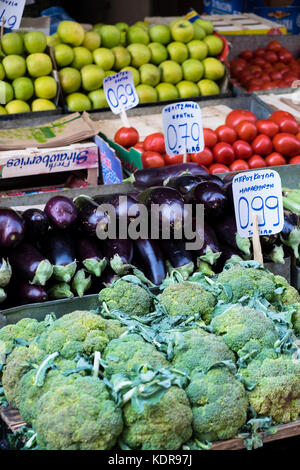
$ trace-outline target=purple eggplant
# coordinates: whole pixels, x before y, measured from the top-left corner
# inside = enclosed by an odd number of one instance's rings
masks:
[[[232,248],[231,246],[224,242],[219,242],[219,248],[221,252],[221,256],[220,257],[217,261],[215,268],[216,273],[218,273],[222,271],[227,260],[229,260],[233,256],[237,256],[241,258],[242,261],[243,257],[242,259],[242,253],[240,250]]]
[[[140,214],[138,210],[138,200],[130,195],[128,194],[115,194],[117,195],[107,197],[103,200],[101,196],[93,198],[97,203],[101,205],[102,203],[109,204],[113,206],[115,211],[115,214],[118,219],[123,218],[130,220],[137,218]]]
[[[184,197],[186,202],[189,203],[204,204],[204,213],[205,217],[210,218],[218,218],[222,216],[225,212],[227,207],[227,199],[222,190],[216,183],[210,182],[201,182],[192,188]]]
[[[81,195],[74,199],[75,204],[78,212],[78,220],[77,218],[79,228],[85,233],[93,236],[97,236],[97,232],[101,232],[106,230],[108,226],[109,222],[109,217],[94,200],[87,196]]]
[[[14,273],[19,277],[36,285],[44,286],[53,274],[53,268],[49,260],[44,257],[34,246],[26,242],[21,242],[16,248],[9,250],[8,254]]]
[[[69,227],[74,223],[77,218],[77,209],[75,205],[72,200],[64,196],[53,196],[47,203],[44,210],[51,224],[56,228],[61,229],[65,229]]]
[[[174,178],[170,178],[165,186],[169,188],[172,188],[176,190],[182,195],[184,195],[190,191],[194,186],[198,185],[201,180],[201,177],[196,175],[189,175],[185,174]],[[202,178],[206,178],[206,176]]]
[[[25,221],[25,226],[26,230],[25,235],[27,240],[34,242],[39,239],[45,236],[49,228],[49,221],[47,215],[42,210],[38,209],[28,209],[22,213],[22,216]]]
[[[280,238],[283,244],[291,250],[296,259],[299,259],[300,253],[299,255],[300,235],[300,228],[298,224],[298,215],[284,208],[284,225],[282,230],[280,233]]]
[[[69,233],[65,231],[60,231],[50,230],[42,242],[43,252],[53,265],[53,273],[56,280],[63,282],[69,283],[76,272],[77,264],[73,239]]]
[[[10,293],[16,300],[16,304],[20,305],[27,304],[44,302],[48,300],[48,296],[45,288],[41,286],[33,285],[29,282],[24,280],[15,280],[12,285],[12,288]]]
[[[184,240],[160,240],[159,245],[163,254],[164,258],[166,259],[166,263],[170,265],[171,269],[177,269],[182,275],[186,279],[193,273],[194,269],[194,263],[191,254],[186,251]]]
[[[85,269],[89,272],[97,277],[100,277],[107,264],[107,259],[103,255],[99,247],[99,243],[97,243],[97,240],[89,238],[83,235],[79,235],[76,241],[76,249],[78,261],[81,262]]]
[[[191,255],[197,259],[197,263],[200,261],[204,261],[210,265],[214,265],[221,255],[219,243],[215,232],[211,226],[205,221],[204,227],[198,226],[196,225],[196,221],[193,221],[193,230],[198,233],[198,238],[203,240],[203,246],[199,249],[189,251]]]
[[[110,263],[111,267],[116,274],[120,275],[124,274],[131,265],[133,257],[133,242],[128,238],[126,239],[108,239],[104,241],[105,253]]]
[[[25,231],[25,222],[22,216],[13,210],[9,208],[0,208],[0,246],[4,248],[8,248],[13,247],[20,243],[24,237]]]
[[[140,238],[134,241],[134,251],[135,261],[134,263],[154,285],[160,285],[163,280],[166,276],[166,271],[163,256],[158,244],[154,240],[144,239]]]
[[[134,185],[138,187],[143,187],[158,186],[163,184],[166,179],[173,178],[179,176],[185,172],[194,175],[207,175],[208,173],[206,168],[196,163],[184,163],[180,164],[177,164],[164,167],[152,168],[145,169],[141,170],[137,170],[130,178]]]
[[[6,287],[9,283],[11,279],[12,275],[12,269],[8,259],[2,258],[0,256],[0,288],[2,288]]]
[[[251,243],[249,238],[242,238],[237,232],[236,220],[234,215],[227,215],[220,220],[215,220],[213,226],[220,243],[226,243],[232,248],[237,251],[241,251],[245,255],[249,256],[251,253]]]
[[[94,278],[92,281],[92,291],[96,293],[99,293],[101,289],[106,287],[114,282],[118,279],[118,277],[111,267],[108,265],[102,274],[99,280]]]

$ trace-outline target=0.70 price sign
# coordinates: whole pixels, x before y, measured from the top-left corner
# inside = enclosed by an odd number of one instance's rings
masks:
[[[106,99],[111,109],[114,114],[119,114],[138,105],[139,103],[139,98],[136,91],[133,81],[132,71],[124,71],[113,75],[106,77],[103,82],[103,87]]]

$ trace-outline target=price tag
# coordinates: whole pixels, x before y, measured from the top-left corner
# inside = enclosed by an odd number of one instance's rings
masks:
[[[264,169],[240,173],[233,177],[232,185],[236,222],[239,235],[244,238],[253,237],[253,223],[254,215],[257,214],[259,235],[271,235],[281,232],[284,224],[281,178],[277,172],[271,169]]]
[[[4,28],[11,29],[19,29],[26,1],[27,0],[16,0],[12,1],[4,0],[0,0],[0,24],[4,24]]]
[[[133,80],[132,71],[123,71],[116,74],[106,77],[103,82],[103,87],[106,99],[111,109],[114,114],[119,114],[138,105],[139,103],[139,98],[136,91]]]
[[[191,101],[187,102],[182,102],[165,106],[162,113],[163,123],[163,128],[165,139],[166,152],[171,156],[192,153],[201,152],[204,148],[202,117],[201,111],[199,105],[194,102]]]

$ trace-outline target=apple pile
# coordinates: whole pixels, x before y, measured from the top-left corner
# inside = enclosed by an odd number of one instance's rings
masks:
[[[258,48],[254,51],[246,50],[240,53],[239,57],[234,58],[230,63],[231,76],[244,88],[249,92],[277,88],[290,87],[296,80],[300,79],[300,58],[297,59],[293,58],[292,54],[276,40],[271,40],[265,48]]]
[[[289,164],[300,164],[300,126],[292,115],[285,111],[276,111],[268,119],[258,120],[255,114],[246,110],[238,109],[230,112],[227,116],[224,124],[213,130],[209,128],[203,128],[205,148],[202,152],[188,154],[185,160],[201,164],[206,167],[211,174],[224,173],[232,171],[240,171],[250,169]],[[139,132],[134,128],[121,127],[114,136],[115,142],[127,149],[133,147],[141,152],[141,158],[144,168],[151,168],[183,163],[184,155],[171,156],[166,153],[164,135],[158,132],[147,136],[144,141],[140,141]]]

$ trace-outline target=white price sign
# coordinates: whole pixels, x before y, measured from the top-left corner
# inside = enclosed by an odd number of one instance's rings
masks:
[[[169,105],[164,108],[162,113],[163,123],[163,128],[165,140],[166,151],[170,156],[188,153],[192,153],[201,152],[204,148],[203,128],[201,111],[199,105],[191,101],[186,102],[182,102]]]
[[[139,103],[139,98],[136,91],[133,80],[132,71],[123,71],[116,74],[106,77],[103,82],[103,87],[106,99],[111,109],[114,114],[119,114],[138,105]]]
[[[10,1],[6,0],[0,0],[0,24],[4,24],[4,28],[11,29],[19,29],[26,1],[27,0],[14,0]]]
[[[281,232],[284,224],[284,219],[282,199],[282,192],[281,179],[278,173],[271,169],[264,169],[241,173],[235,175],[232,181],[232,186],[237,228],[239,235],[244,238],[253,237],[253,222],[255,213],[258,218],[258,223],[259,235],[271,235]]]

